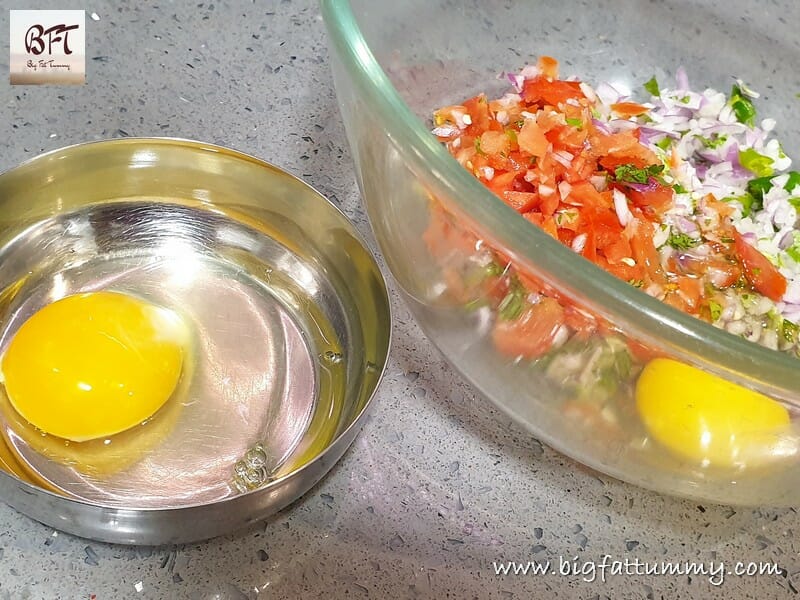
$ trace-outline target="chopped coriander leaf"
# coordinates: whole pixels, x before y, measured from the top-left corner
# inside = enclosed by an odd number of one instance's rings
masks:
[[[681,103],[687,104],[691,101],[691,97],[688,95],[686,95],[679,99]]]
[[[800,264],[800,232],[795,231],[793,234],[793,244],[786,249],[786,254],[796,262]]]
[[[768,177],[774,174],[774,169],[772,165],[774,161],[769,157],[761,154],[752,148],[746,148],[748,149],[739,151],[739,161],[742,166],[760,177]]]
[[[683,194],[688,193],[688,190],[685,188],[679,183],[676,183],[672,186],[675,193],[679,194]]]
[[[516,320],[521,314],[525,306],[525,301],[526,291],[518,282],[514,281],[505,297],[503,298],[498,307],[498,313],[500,318],[504,320]]]
[[[800,327],[796,324],[786,319],[784,319],[782,323],[782,330],[781,332],[784,338],[788,342],[793,343],[797,340]]]
[[[711,300],[708,305],[711,315],[712,321],[717,321],[721,316],[723,310],[721,304],[715,301]]]
[[[752,195],[757,200],[763,203],[763,197],[773,186],[771,177],[761,177],[750,180],[747,184],[746,188],[748,193]]]
[[[706,147],[710,149],[715,149],[721,147],[727,141],[728,137],[727,135],[717,135],[713,137],[701,137],[699,138],[702,144]]]
[[[573,127],[578,127],[578,128],[582,127],[584,121],[580,118],[571,118],[567,117],[565,120],[567,124]]]
[[[488,305],[487,298],[482,297],[471,300],[464,307],[466,311],[471,312],[475,311]]]
[[[744,95],[740,86],[734,85],[731,92],[730,104],[739,122],[750,126],[754,126],[756,113],[755,106],[749,98]]]
[[[495,261],[488,263],[485,268],[487,276],[499,277],[505,272],[504,268],[500,264]]]
[[[665,151],[671,146],[672,140],[667,136],[666,135],[663,139],[656,143],[656,146],[660,148]]]
[[[614,172],[614,176],[617,181],[624,182],[644,184],[648,183],[651,176],[658,176],[664,169],[664,165],[653,165],[643,168],[639,168],[632,164],[628,163],[617,166]]]
[[[761,210],[763,207],[763,203],[761,199],[756,198],[748,192],[747,192],[741,196],[733,197],[727,197],[722,200],[726,202],[733,201],[739,202],[742,207],[742,217],[749,217],[753,212]]]
[[[752,308],[758,300],[757,295],[748,293],[743,293],[740,297],[743,307],[746,309]]]
[[[701,241],[683,233],[675,233],[674,231],[670,233],[666,243],[678,250],[686,250],[698,245]]]
[[[642,288],[644,285],[644,281],[642,280],[638,280],[632,279],[627,282],[634,287],[638,288]]]
[[[660,89],[657,81],[654,75],[652,78],[643,84],[644,89],[652,96],[656,97],[660,97]]]
[[[476,136],[474,142],[475,149],[479,155],[481,155],[485,156],[487,154],[482,150],[481,145],[481,138],[480,136]]]
[[[789,192],[792,192],[797,185],[800,184],[800,172],[796,171],[790,171],[788,174],[788,178],[784,186],[784,189]]]

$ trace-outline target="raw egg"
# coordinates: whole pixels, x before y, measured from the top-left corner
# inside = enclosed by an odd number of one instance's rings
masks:
[[[788,431],[790,420],[789,413],[783,405],[763,395],[688,365],[669,359],[657,358],[645,366],[636,384],[636,402],[638,411],[647,430],[653,439],[680,456],[707,467],[753,467],[787,455],[794,454],[796,450]]]
[[[0,361],[0,370],[10,404],[26,421],[47,434],[78,442],[111,436],[139,425],[154,415],[172,395],[181,377],[187,338],[185,323],[175,312],[124,293],[101,291],[68,296],[42,308],[25,321],[13,337]]]

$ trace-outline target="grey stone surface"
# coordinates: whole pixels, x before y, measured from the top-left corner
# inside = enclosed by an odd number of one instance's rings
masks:
[[[778,598],[795,596],[800,588],[800,545],[794,535],[800,523],[796,510],[742,510],[694,503],[656,495],[590,472],[530,438],[461,382],[422,335],[405,306],[394,296],[396,318],[393,354],[370,421],[342,462],[308,495],[264,524],[205,543],[177,547],[131,548],[101,544],[57,533],[0,504],[0,600],[23,598],[185,598],[189,599],[292,598]],[[14,87],[0,82],[0,139],[5,140],[0,166],[5,169],[43,151],[78,142],[130,135],[161,135],[194,138],[231,146],[275,163],[306,179],[344,209],[367,237],[370,231],[361,207],[332,86],[324,28],[314,1],[151,0],[143,2],[40,3],[46,6],[87,9],[87,84],[79,87]],[[784,574],[755,577],[726,576],[719,587],[702,575],[609,575],[605,582],[578,575],[495,575],[493,561],[550,561],[557,571],[559,559],[599,562],[606,553],[614,560],[723,562],[732,570],[736,561],[776,561]],[[0,32],[8,32],[8,5],[0,12]],[[7,41],[4,34],[0,71],[7,70]]]

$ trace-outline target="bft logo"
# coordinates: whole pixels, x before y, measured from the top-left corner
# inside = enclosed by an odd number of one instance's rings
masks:
[[[36,84],[81,84],[85,82],[85,12],[72,10],[10,10],[10,82],[15,85]]]
[[[78,24],[73,25],[59,24],[45,30],[43,26],[39,24],[35,24],[30,27],[27,32],[25,38],[25,42],[26,50],[29,54],[40,55],[44,53],[46,48],[48,56],[53,54],[53,45],[56,44],[57,51],[59,42],[64,55],[69,55],[73,53],[69,46],[68,36],[70,31],[80,29]]]

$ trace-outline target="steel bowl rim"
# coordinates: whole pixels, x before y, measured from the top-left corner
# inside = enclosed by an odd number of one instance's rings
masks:
[[[142,514],[180,512],[211,506],[223,506],[249,496],[264,495],[288,481],[302,476],[306,470],[311,470],[316,463],[324,459],[330,449],[352,433],[353,429],[361,428],[385,374],[392,345],[394,316],[388,286],[376,256],[354,224],[339,207],[313,186],[296,175],[276,165],[247,153],[217,144],[179,137],[142,137],[113,138],[80,142],[44,152],[0,172],[0,178],[57,154],[97,145],[125,145],[135,143],[161,143],[178,146],[188,144],[200,150],[222,152],[236,159],[245,160],[259,166],[280,171],[299,184],[306,187],[338,214],[351,229],[351,233],[372,260],[385,297],[388,320],[387,326],[386,351],[373,388],[361,409],[348,426],[328,442],[321,452],[298,468],[256,489],[219,500],[169,507],[142,507],[118,505],[106,505],[61,495],[21,479],[0,469],[0,477],[5,477],[24,487],[26,492],[42,495],[53,501],[83,506],[90,510],[115,511],[130,511]],[[332,466],[322,470],[327,473]]]

